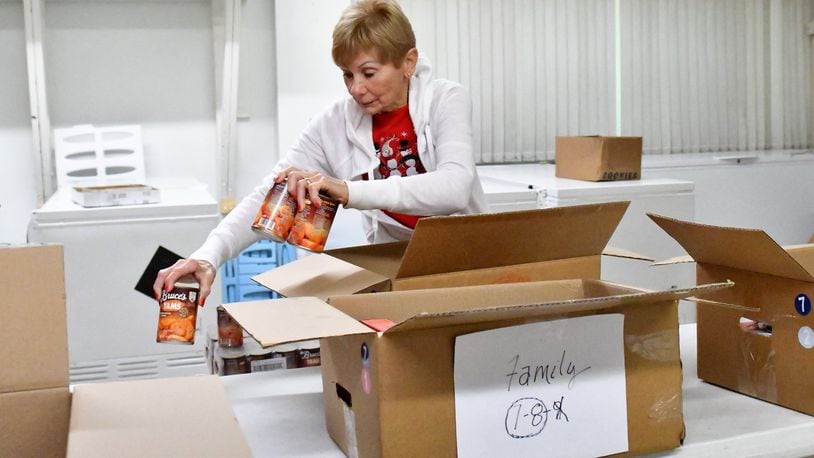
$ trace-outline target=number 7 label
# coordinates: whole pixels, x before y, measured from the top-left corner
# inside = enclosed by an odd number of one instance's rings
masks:
[[[795,306],[796,310],[799,314],[804,316],[810,314],[812,307],[810,298],[806,294],[800,293],[802,294],[798,294],[795,300]]]

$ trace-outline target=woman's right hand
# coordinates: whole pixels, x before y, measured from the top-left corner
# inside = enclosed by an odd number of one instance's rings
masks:
[[[323,193],[332,198],[342,205],[346,205],[348,201],[348,188],[346,183],[342,180],[324,175],[318,172],[301,170],[293,167],[289,167],[281,171],[275,180],[276,184],[287,180],[289,193],[297,200],[298,210],[302,210],[306,205],[309,200],[314,203],[317,208],[321,205],[321,200],[319,194]]]
[[[210,294],[212,285],[216,275],[217,270],[209,261],[194,259],[180,259],[176,263],[169,267],[159,271],[153,286],[154,292],[158,301],[160,299],[162,291],[170,291],[174,286],[176,282],[186,277],[193,277],[199,285],[198,305],[203,307],[205,302],[206,297]]]

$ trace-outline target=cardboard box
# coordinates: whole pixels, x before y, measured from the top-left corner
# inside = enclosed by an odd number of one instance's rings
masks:
[[[570,333],[572,322],[589,317],[618,317],[620,337],[613,345],[601,347],[621,359],[621,396],[602,392],[600,404],[621,403],[624,414],[610,419],[589,408],[589,413],[565,409],[574,422],[579,418],[590,428],[620,427],[624,445],[598,454],[620,453],[634,455],[679,447],[684,433],[681,390],[682,375],[679,357],[677,299],[722,285],[677,291],[648,292],[596,280],[562,280],[361,294],[331,297],[326,302],[312,296],[225,304],[226,310],[264,346],[321,337],[325,418],[330,436],[348,456],[456,456],[458,439],[472,436],[471,431],[458,437],[463,418],[458,418],[457,347],[457,339],[481,331],[498,329],[511,332],[518,338],[530,338],[524,326],[553,323],[563,331],[531,336],[540,343],[529,350],[556,349],[559,368],[551,371],[552,380],[567,369],[559,360],[559,339]],[[568,448],[570,454],[594,455],[583,447],[597,438],[554,433],[534,445],[548,448],[552,442]],[[504,358],[484,358],[503,376],[512,369]],[[362,322],[392,322],[391,326],[378,333]],[[553,431],[566,424],[552,413],[547,417]],[[496,427],[501,438],[505,412],[500,410]],[[588,341],[581,347],[584,352],[600,351]],[[543,396],[520,390],[515,397]],[[518,456],[512,449],[500,450],[504,456]],[[570,397],[576,394],[563,386],[562,391]]]
[[[593,181],[639,180],[641,177],[642,137],[634,137],[575,136],[571,137],[557,136],[555,146],[555,173],[557,177]]]
[[[490,214],[427,218],[420,221],[409,242],[370,245],[326,251],[320,254],[313,254],[252,277],[258,283],[287,297],[310,296],[325,298],[335,295],[483,284],[580,278],[600,279],[601,254],[642,259],[648,258],[606,246],[630,202],[607,203]]]
[[[408,243],[355,247],[306,257],[253,278],[289,298],[223,305],[229,313],[265,347],[316,338],[320,340],[326,421],[330,435],[348,456],[454,456],[458,451],[458,428],[464,425],[456,415],[456,340],[472,333],[532,324],[553,323],[569,328],[579,319],[602,315],[621,317],[624,323],[615,346],[597,345],[603,349],[613,348],[622,366],[614,373],[623,377],[622,394],[612,398],[624,411],[624,422],[618,417],[587,417],[591,427],[611,423],[622,430],[624,445],[601,451],[582,449],[582,441],[560,436],[554,440],[580,454],[644,453],[678,447],[684,432],[681,399],[681,371],[678,352],[677,299],[700,291],[694,290],[651,293],[599,281],[601,254],[628,205],[627,201],[521,212],[422,219]],[[550,332],[536,348],[555,348],[559,334]],[[522,455],[506,448],[496,454]],[[471,434],[460,432],[464,447]],[[586,437],[584,443],[610,443]],[[528,339],[529,333],[516,328],[519,336]],[[589,340],[605,334],[596,330]]]
[[[71,191],[72,200],[79,205],[86,207],[98,207],[147,204],[160,202],[160,191],[156,188],[147,185],[129,184],[124,185],[98,186],[73,187]]]
[[[704,225],[650,214],[655,222],[684,247],[690,257],[674,258],[657,264],[695,261],[697,265],[697,280],[699,284],[713,281],[732,280],[735,287],[712,294],[697,303],[698,377],[708,382],[814,416],[814,330],[814,314],[810,313],[814,289],[814,244],[782,248],[762,230]]]
[[[210,376],[103,383],[69,386],[66,314],[62,247],[57,245],[0,247],[0,266],[4,274],[0,280],[0,331],[4,338],[0,356],[0,457],[119,456],[161,456],[169,453],[185,455],[251,456],[218,377]]]

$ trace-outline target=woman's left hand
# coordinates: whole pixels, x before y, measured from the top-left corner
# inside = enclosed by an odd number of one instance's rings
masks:
[[[287,180],[289,193],[297,199],[298,209],[301,210],[306,206],[308,199],[318,208],[322,202],[319,195],[321,193],[331,198],[336,200],[343,205],[347,204],[348,200],[348,191],[347,184],[342,180],[333,177],[327,176],[317,172],[300,170],[292,167],[289,167],[281,172],[277,177],[275,182],[281,182]]]

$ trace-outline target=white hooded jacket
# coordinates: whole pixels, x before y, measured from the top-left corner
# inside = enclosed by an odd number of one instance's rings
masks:
[[[364,112],[350,95],[341,99],[313,119],[301,134],[296,143],[255,190],[244,198],[209,235],[205,243],[189,257],[206,260],[216,266],[236,256],[260,237],[251,228],[252,222],[277,174],[288,166],[319,172],[346,181],[349,193],[346,207],[362,210],[365,234],[370,243],[379,243],[409,239],[412,231],[379,210],[386,209],[394,212],[426,216],[481,213],[486,209],[484,194],[475,168],[471,116],[471,99],[461,85],[447,80],[433,79],[429,62],[421,56],[409,85],[408,106],[418,139],[419,156],[427,173],[407,177],[395,176],[379,180],[361,180],[364,173],[371,177],[379,162],[374,149],[372,134],[372,117]]]

